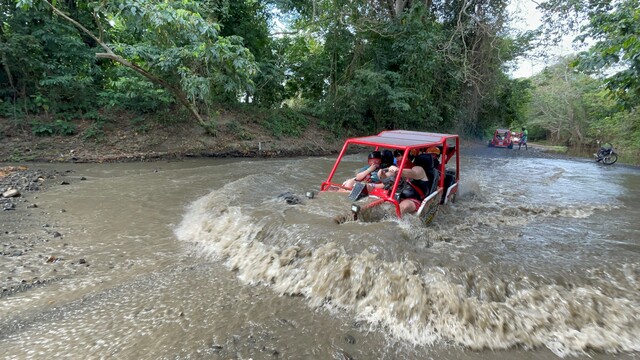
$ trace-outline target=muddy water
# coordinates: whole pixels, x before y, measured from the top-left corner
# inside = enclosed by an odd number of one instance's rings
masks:
[[[65,244],[59,255],[71,259],[83,258],[90,266],[77,268],[62,262],[52,269],[60,275],[51,285],[0,298],[0,347],[6,358],[60,358],[367,359],[501,359],[522,358],[551,359],[568,355],[584,358],[638,358],[640,347],[640,171],[619,166],[606,167],[587,161],[535,158],[505,158],[497,155],[462,158],[461,192],[456,203],[440,211],[431,227],[422,229],[411,216],[399,221],[387,217],[378,222],[333,224],[332,217],[348,208],[343,194],[324,194],[291,206],[278,195],[287,192],[300,195],[317,188],[333,165],[334,158],[226,161],[216,160],[126,164],[54,165],[61,170],[72,170],[71,186],[60,186],[40,195],[38,206],[48,212],[64,236]],[[355,154],[339,175],[344,178],[363,161]]]

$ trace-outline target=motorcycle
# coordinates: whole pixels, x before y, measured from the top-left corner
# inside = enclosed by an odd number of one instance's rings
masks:
[[[616,152],[614,150],[613,146],[609,147],[601,147],[598,152],[594,154],[595,159],[596,163],[602,161],[603,164],[609,165],[613,164],[618,160],[618,156]]]

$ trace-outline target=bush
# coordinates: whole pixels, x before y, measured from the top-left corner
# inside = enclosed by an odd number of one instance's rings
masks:
[[[140,114],[153,113],[168,109],[174,102],[172,95],[165,90],[148,81],[137,76],[125,76],[109,81],[105,87],[98,95],[98,97],[102,106],[134,111]]]
[[[252,140],[253,138],[250,133],[246,132],[244,128],[237,121],[233,120],[226,125],[226,131],[235,135],[235,137],[239,139],[240,140]]]
[[[31,126],[33,134],[37,136],[42,136],[63,135],[67,136],[76,134],[77,126],[73,123],[63,120],[58,119],[53,123],[32,122]]]
[[[284,107],[273,111],[262,123],[262,126],[269,130],[275,137],[287,136],[291,136],[293,137],[302,135],[309,123],[307,118],[301,114],[287,107]]]
[[[104,131],[103,130],[103,122],[99,121],[95,122],[86,129],[82,134],[83,141],[84,140],[92,139],[94,140],[98,140],[102,139],[105,135]]]

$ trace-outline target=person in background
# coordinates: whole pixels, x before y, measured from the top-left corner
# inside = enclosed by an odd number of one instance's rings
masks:
[[[390,166],[395,164],[395,161],[392,150],[383,150],[381,153],[381,162],[380,169],[384,169],[389,167]]]
[[[400,163],[402,160],[405,151],[396,149],[393,153],[394,157],[394,164],[398,167],[400,167]],[[410,161],[413,157],[410,155],[407,159],[406,163],[405,164],[405,168],[406,168],[410,169],[413,165],[414,164]]]
[[[528,150],[527,142],[528,138],[528,132],[525,126],[522,127],[521,138],[519,144],[519,150],[524,143],[525,149],[526,150]]]

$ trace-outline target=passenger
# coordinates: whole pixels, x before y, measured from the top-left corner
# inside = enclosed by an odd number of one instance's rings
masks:
[[[382,162],[382,155],[380,151],[372,151],[368,156],[368,165],[363,167],[356,172],[356,176],[347,180],[343,183],[343,187],[347,189],[352,189],[356,183],[361,182],[370,182],[379,183],[380,180],[376,171],[379,169]]]
[[[399,168],[396,166],[391,166],[387,172],[387,176],[396,176],[400,175],[407,179],[408,184],[400,195],[400,203],[399,203],[401,214],[414,213],[418,210],[423,200],[428,194],[431,185],[427,173],[433,172],[433,156],[428,154],[420,154],[413,161],[413,167],[410,169],[403,169],[402,174],[398,174]]]
[[[381,169],[385,169],[392,165],[394,165],[395,161],[393,153],[391,150],[383,150],[381,153],[381,163],[380,167]]]
[[[375,188],[385,188],[386,184],[382,182],[380,175],[385,172],[390,166],[394,165],[395,160],[393,154],[392,150],[383,150],[381,153],[381,163],[377,172],[371,173],[371,179],[366,185],[366,190],[359,193],[363,195],[354,195],[355,200],[356,199],[369,193]],[[358,187],[357,185],[354,187]]]
[[[431,155],[433,162],[433,168],[438,169],[440,169],[440,161],[439,163],[440,149],[437,147],[431,147],[426,150],[426,153]]]
[[[394,165],[398,166],[399,167],[402,160],[404,154],[404,150],[395,150],[394,153]],[[405,164],[405,168],[410,169],[413,165],[411,161],[412,156],[410,155],[407,159],[406,163]]]

